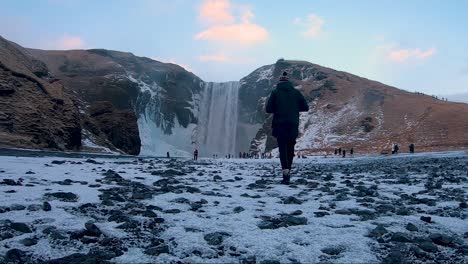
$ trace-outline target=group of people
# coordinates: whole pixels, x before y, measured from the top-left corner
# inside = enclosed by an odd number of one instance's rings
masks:
[[[346,150],[341,148],[336,149],[335,147],[334,154],[335,155],[342,156],[344,159],[346,156]],[[352,156],[354,156],[354,148],[352,148],[349,150],[349,154]]]

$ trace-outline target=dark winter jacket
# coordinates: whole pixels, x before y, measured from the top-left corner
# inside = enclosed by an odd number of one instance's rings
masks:
[[[273,120],[272,124],[273,132],[273,136],[277,138],[282,136],[286,136],[291,139],[297,138],[298,134],[299,116],[299,112],[305,112],[309,110],[309,107],[301,92],[294,88],[291,82],[287,81],[280,81],[277,85],[276,89],[272,91],[270,96],[266,105],[266,113],[273,113]]]

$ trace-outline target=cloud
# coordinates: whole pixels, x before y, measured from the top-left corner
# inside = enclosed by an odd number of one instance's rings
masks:
[[[231,8],[229,0],[205,0],[200,8],[199,18],[203,21],[214,24],[230,24],[234,22],[234,18],[230,11]]]
[[[85,47],[85,42],[81,37],[77,36],[73,36],[66,34],[64,36],[58,39],[54,45],[55,50],[56,49],[62,50],[79,49],[84,49]]]
[[[203,55],[199,56],[199,60],[205,62],[224,62],[228,61],[229,58],[226,55],[222,54],[214,54],[210,55]]]
[[[410,60],[420,60],[418,61],[424,60],[436,54],[437,50],[434,48],[432,48],[425,50],[418,48],[408,49],[401,48],[397,49],[393,49],[389,50],[385,58],[389,61],[400,63]]]
[[[315,38],[323,34],[323,30],[322,28],[325,23],[324,19],[314,14],[309,14],[305,20],[305,22],[303,19],[296,17],[294,20],[294,24],[304,28],[306,29],[301,34],[305,37],[311,38]]]
[[[251,22],[254,16],[254,14],[249,7],[237,8],[242,9],[240,16],[237,17],[240,21],[236,23],[233,14],[233,8],[228,0],[205,0],[203,6],[210,6],[211,8],[209,12],[207,11],[203,14],[203,7],[200,11],[200,17],[204,17],[212,23],[208,28],[195,35],[195,39],[228,44],[238,44],[246,46],[254,45],[266,41],[268,38],[268,33],[266,29],[261,26]],[[213,14],[212,10],[218,10],[219,12],[215,15]]]

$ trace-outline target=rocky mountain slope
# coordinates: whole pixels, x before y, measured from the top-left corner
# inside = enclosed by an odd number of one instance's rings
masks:
[[[77,150],[98,151],[105,149],[111,151],[138,154],[140,150],[140,142],[135,114],[131,111],[108,111],[104,115],[96,115],[86,109],[87,104],[77,96],[76,90],[71,88],[51,72],[47,65],[29,51],[14,43],[0,37],[0,144],[4,146],[28,148],[43,148],[63,150]],[[93,133],[82,133],[89,131]]]
[[[0,37],[0,145],[33,148],[51,148],[63,150],[79,149],[81,145],[81,129],[78,109],[70,96],[66,92],[62,84],[49,78],[47,66],[41,62],[32,57],[22,48]]]
[[[293,83],[303,93],[310,105],[310,112],[301,114],[300,135],[297,148],[306,152],[329,152],[336,148],[353,148],[365,152],[379,152],[389,150],[393,142],[405,147],[413,142],[419,150],[439,150],[468,148],[468,104],[441,101],[426,95],[408,92],[344,72],[337,71],[304,61],[291,61],[279,60],[277,63],[260,68],[241,80],[240,100],[242,109],[247,109],[240,116],[246,122],[253,124],[262,124],[251,144],[252,151],[270,151],[277,146],[270,134],[271,116],[264,114],[263,110],[267,97],[276,84],[277,78],[283,70],[289,72]]]

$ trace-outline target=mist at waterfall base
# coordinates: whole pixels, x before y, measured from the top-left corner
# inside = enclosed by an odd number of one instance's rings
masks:
[[[159,109],[149,105],[144,113],[139,117],[138,122],[142,144],[141,155],[156,156],[165,156],[168,151],[172,157],[191,157],[195,148],[199,150],[200,157],[212,157],[216,154],[219,158],[228,155],[232,155],[237,156],[238,151],[248,151],[249,137],[243,136],[239,137],[247,133],[239,133],[239,129],[243,129],[239,122],[239,90],[240,84],[236,81],[219,83],[211,82],[204,83],[203,90],[201,94],[195,99],[191,110],[195,115],[197,119],[197,123],[183,127],[176,118],[171,133],[165,133],[160,124],[158,124],[150,117]]]

